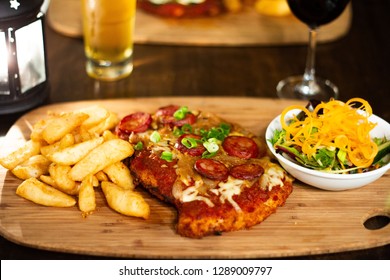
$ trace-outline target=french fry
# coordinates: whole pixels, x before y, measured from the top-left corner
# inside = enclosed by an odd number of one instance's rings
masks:
[[[95,138],[87,141],[81,142],[72,146],[66,148],[48,155],[47,157],[52,161],[58,164],[67,165],[74,165],[87,155],[88,153],[99,145],[103,143],[103,137],[98,137],[100,138]]]
[[[124,215],[138,217],[148,219],[150,214],[150,208],[143,198],[140,194],[132,190],[125,190],[115,184],[111,182],[104,181],[100,184],[108,204],[112,209]]]
[[[64,149],[71,146],[75,144],[75,139],[73,134],[72,133],[68,133],[60,139],[59,144],[59,149]]]
[[[131,176],[129,168],[123,163],[124,162],[119,161],[103,169],[103,172],[106,173],[110,180],[114,183],[120,187],[124,189],[128,189],[132,190],[135,188],[132,175]]]
[[[62,138],[58,141],[50,145],[46,145],[41,147],[40,152],[43,155],[47,157],[52,154],[58,151],[68,147],[74,145],[75,141],[74,135],[70,133],[68,133]]]
[[[104,132],[103,130],[102,136],[105,140],[106,141],[114,139],[117,139],[118,137],[118,136],[114,134],[114,133],[109,130],[105,130]]]
[[[112,112],[109,112],[109,114],[108,118],[104,121],[90,128],[89,131],[90,133],[94,133],[100,135],[105,131],[113,129],[119,122],[119,118],[117,114]]]
[[[134,152],[133,146],[127,141],[119,139],[113,139],[99,145],[73,166],[69,174],[71,179],[74,181],[82,181],[87,175],[91,174],[95,174],[110,165],[114,163],[122,160],[132,155]]]
[[[40,142],[29,140],[23,145],[23,146],[12,152],[6,156],[1,158],[0,159],[0,164],[5,168],[11,170],[15,168],[18,165],[27,160],[31,157],[39,154],[41,145]]]
[[[16,191],[16,194],[26,199],[34,202],[38,204],[46,206],[63,207],[70,207],[75,205],[76,201],[73,197],[66,194],[54,188],[43,183],[35,178],[31,178],[22,182],[18,187]]]
[[[78,198],[78,203],[79,209],[83,212],[84,216],[89,214],[96,209],[96,204],[95,193],[93,185],[93,175],[88,175],[81,183]]]
[[[92,178],[92,183],[93,187],[99,187],[100,186],[100,182],[96,176],[97,175],[93,175]]]
[[[57,189],[59,188],[57,186],[54,179],[49,175],[41,175],[39,178],[39,180],[48,185]]]
[[[75,142],[78,143],[90,140],[95,137],[95,134],[89,132],[86,127],[81,126],[74,130],[75,138]]]
[[[69,173],[71,169],[71,166],[52,163],[49,167],[49,171],[50,175],[54,180],[55,182],[55,186],[60,190],[70,195],[73,195],[78,193],[78,186],[75,181],[70,178]]]
[[[133,146],[127,141],[121,139],[111,131],[119,122],[118,115],[99,106],[93,106],[76,111],[63,113],[48,113],[48,118],[37,122],[33,126],[31,134],[31,140],[27,141],[24,146],[0,159],[0,164],[11,171],[15,176],[23,180],[16,190],[17,195],[41,205],[63,207],[73,206],[77,203],[84,216],[92,213],[96,208],[95,187],[101,186],[108,203],[111,208],[122,214],[147,219],[150,214],[149,206],[140,194],[134,191],[135,186],[129,169],[121,160],[133,155],[134,151]]]
[[[47,119],[44,119],[40,120],[36,123],[33,126],[32,131],[30,135],[30,138],[31,140],[39,142],[40,141],[44,141],[42,137],[42,132],[46,126],[47,124]]]
[[[98,124],[102,123],[108,118],[110,113],[109,112],[106,108],[102,107],[103,106],[95,105],[97,106],[92,106],[84,108],[81,109],[76,112],[79,112],[84,113],[88,115],[88,118],[81,125],[87,129],[88,129]]]
[[[96,173],[95,176],[99,182],[104,181],[109,181],[109,179],[107,175],[107,174],[102,171],[100,171]]]
[[[40,154],[33,156],[10,171],[14,174],[14,175],[20,179],[25,180],[29,178],[33,177],[37,178],[44,174],[48,173],[48,169],[51,161],[44,156]]]
[[[40,153],[46,157],[47,157],[51,154],[55,152],[60,150],[60,141],[57,142],[50,145],[42,146],[40,149]]]
[[[88,117],[88,114],[82,113],[75,113],[69,112],[71,113],[65,113],[53,118],[48,121],[48,123],[42,132],[42,137],[48,144],[52,144],[56,142],[62,138],[62,137],[81,125]]]

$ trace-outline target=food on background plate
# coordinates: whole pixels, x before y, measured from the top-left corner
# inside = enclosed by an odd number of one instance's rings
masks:
[[[369,134],[376,125],[368,119],[372,114],[372,108],[368,102],[360,98],[353,98],[345,102],[333,99],[328,102],[321,102],[312,101],[307,107],[292,105],[284,109],[280,118],[282,129],[275,131],[273,137],[267,140],[271,142],[277,152],[296,161],[300,165],[312,169],[333,173],[350,174],[364,172],[381,167],[389,162],[390,140],[385,137],[373,138]]]
[[[213,114],[196,110],[191,110],[185,106],[170,105],[159,108],[155,113],[143,112],[135,112],[125,117],[119,122],[116,131],[120,138],[125,139],[134,145],[135,152],[129,161],[129,166],[136,182],[145,188],[156,197],[175,206],[178,212],[177,231],[180,235],[193,238],[201,238],[208,235],[249,228],[260,223],[282,206],[292,191],[292,178],[278,165],[272,162],[268,156],[265,142],[237,124],[226,121]]]
[[[23,181],[16,190],[16,194],[26,199],[45,206],[66,207],[71,207],[77,204],[84,217],[95,211],[96,207],[95,192],[105,184],[104,191],[108,204],[112,209],[125,215],[144,218],[148,218],[150,213],[149,206],[135,190],[132,176],[129,169],[122,161],[131,156],[134,152],[133,146],[127,141],[119,138],[112,132],[119,121],[118,115],[100,106],[91,106],[80,110],[60,113],[49,112],[48,117],[39,121],[33,125],[29,140],[22,146],[0,158],[0,164],[11,171],[14,175]]]
[[[164,17],[181,18],[195,18],[202,17],[215,16],[224,13],[225,9],[221,0],[138,0],[137,5],[139,8],[149,13]]]
[[[291,12],[287,2],[287,0],[256,0],[254,6],[255,10],[259,13],[263,15],[272,16],[278,16],[282,17],[284,16],[291,15]]]
[[[260,14],[271,16],[285,16],[291,14],[286,0],[138,0],[138,8],[139,8],[151,14],[154,14],[158,16],[172,18],[192,18],[211,17],[221,15],[228,13],[235,13],[240,12],[248,8],[253,9]]]

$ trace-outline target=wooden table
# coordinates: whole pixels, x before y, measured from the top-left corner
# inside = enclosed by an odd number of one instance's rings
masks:
[[[115,83],[105,83],[92,80],[85,75],[84,62],[83,43],[81,39],[67,37],[57,33],[48,27],[46,33],[49,75],[51,91],[47,104],[69,101],[142,97],[197,96],[248,97],[277,98],[275,88],[278,81],[292,74],[299,74],[303,71],[306,54],[306,46],[300,44],[278,46],[254,45],[242,47],[238,46],[177,46],[152,44],[136,44],[134,52],[135,70],[129,78]],[[319,45],[317,51],[317,73],[332,80],[340,88],[340,99],[345,101],[353,97],[359,96],[369,101],[373,108],[375,114],[390,122],[389,98],[388,87],[390,55],[390,38],[386,29],[390,24],[387,12],[390,8],[390,3],[385,0],[375,0],[368,5],[360,1],[353,1],[353,19],[350,31],[346,36],[335,41]],[[97,257],[78,255],[38,250],[18,245],[0,237],[0,259],[93,259]],[[390,244],[376,248],[342,253],[297,257],[301,259],[390,259]],[[4,136],[7,131],[23,113],[0,116],[0,136]]]

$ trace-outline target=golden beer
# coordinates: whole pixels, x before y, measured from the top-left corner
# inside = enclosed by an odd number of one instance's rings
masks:
[[[135,21],[136,0],[82,0],[83,25],[85,54],[87,58],[87,64],[86,66],[88,75],[94,78],[104,80],[116,80],[127,76],[132,72],[133,66],[132,62],[133,46],[133,36]]]

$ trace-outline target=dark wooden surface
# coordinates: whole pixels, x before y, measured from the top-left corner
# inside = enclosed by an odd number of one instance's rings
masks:
[[[303,72],[306,54],[306,46],[300,45],[291,46],[209,47],[183,46],[135,45],[134,54],[135,70],[129,78],[115,83],[97,82],[87,77],[84,70],[83,40],[66,37],[58,34],[48,27],[46,31],[46,39],[50,86],[51,90],[47,103],[53,103],[89,99],[123,98],[157,96],[244,96],[277,98],[275,88],[278,81],[292,74],[299,74]],[[389,97],[390,65],[390,37],[388,31],[390,24],[390,0],[373,0],[371,1],[353,1],[353,20],[350,32],[345,37],[334,42],[319,45],[317,49],[317,74],[332,80],[340,88],[340,99],[345,101],[353,97],[362,97],[369,101],[373,108],[375,114],[390,122]],[[98,259],[95,257],[44,251],[17,245],[1,237],[0,242],[0,259]],[[390,245],[377,248],[333,254],[300,257],[300,259],[390,259]],[[23,113],[0,116],[0,136],[4,136],[10,127]]]

